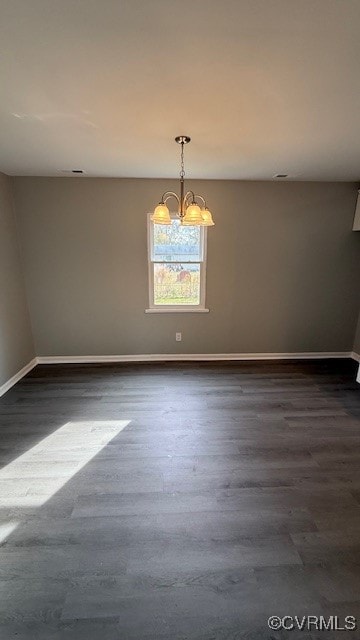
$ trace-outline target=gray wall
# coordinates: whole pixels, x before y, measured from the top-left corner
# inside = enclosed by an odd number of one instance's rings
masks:
[[[360,267],[360,235],[351,231],[358,185],[346,183],[293,183],[218,181],[196,181],[187,183],[189,187],[206,196],[218,224],[208,234],[207,314],[144,314],[148,298],[145,212],[155,205],[164,189],[177,189],[177,181],[136,179],[44,178],[14,178],[14,190],[23,248],[28,295],[38,355],[99,355],[149,353],[178,353],[352,351],[359,306]],[[183,342],[175,343],[175,331],[183,332]]]
[[[0,173],[0,386],[27,364],[35,356],[23,278],[20,261],[18,242],[11,188],[11,179]]]
[[[360,313],[357,326],[357,329],[355,335],[354,343],[353,348],[354,352],[360,355]]]

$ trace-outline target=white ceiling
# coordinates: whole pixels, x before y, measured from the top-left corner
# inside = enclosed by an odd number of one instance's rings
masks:
[[[299,180],[358,180],[360,176],[360,0],[0,0],[0,171],[15,175],[64,175],[63,170],[84,169],[89,176],[170,177],[178,175],[178,148],[173,141],[176,134],[190,134],[193,143],[186,150],[186,167],[190,178],[269,179],[278,172]]]

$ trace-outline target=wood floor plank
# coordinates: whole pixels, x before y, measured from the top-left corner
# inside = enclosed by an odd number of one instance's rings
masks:
[[[355,381],[355,364],[347,360],[319,360],[310,362],[172,363],[38,366],[0,400],[0,637],[6,640],[185,640],[271,640],[267,620],[270,615],[355,615],[359,611],[360,559],[360,388]],[[292,640],[314,640],[314,634],[292,632]]]

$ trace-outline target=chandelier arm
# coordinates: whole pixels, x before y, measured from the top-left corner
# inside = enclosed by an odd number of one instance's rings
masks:
[[[194,202],[195,196],[194,192],[190,190],[188,191],[187,191],[184,197],[184,203],[187,204],[189,203],[189,198],[191,195],[191,202]]]
[[[169,198],[173,197],[177,200],[178,204],[180,204],[180,200],[178,195],[174,192],[170,191],[166,191],[162,196],[161,202],[164,203],[166,203]]]
[[[194,197],[200,199],[202,201],[204,209],[205,207],[206,209],[206,203],[205,199],[200,195],[196,194],[195,195]]]

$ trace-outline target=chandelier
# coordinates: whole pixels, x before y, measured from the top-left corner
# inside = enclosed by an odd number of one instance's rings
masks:
[[[185,180],[184,157],[184,145],[189,143],[191,138],[187,136],[178,136],[174,139],[181,147],[180,193],[180,196],[171,191],[167,191],[163,194],[161,199],[150,218],[155,224],[167,225],[171,225],[171,219],[167,201],[174,197],[178,206],[177,215],[182,225],[195,226],[214,226],[211,212],[206,205],[206,201],[202,196],[194,194],[191,190],[185,192],[184,184]],[[200,207],[196,200],[200,200],[202,206]]]

